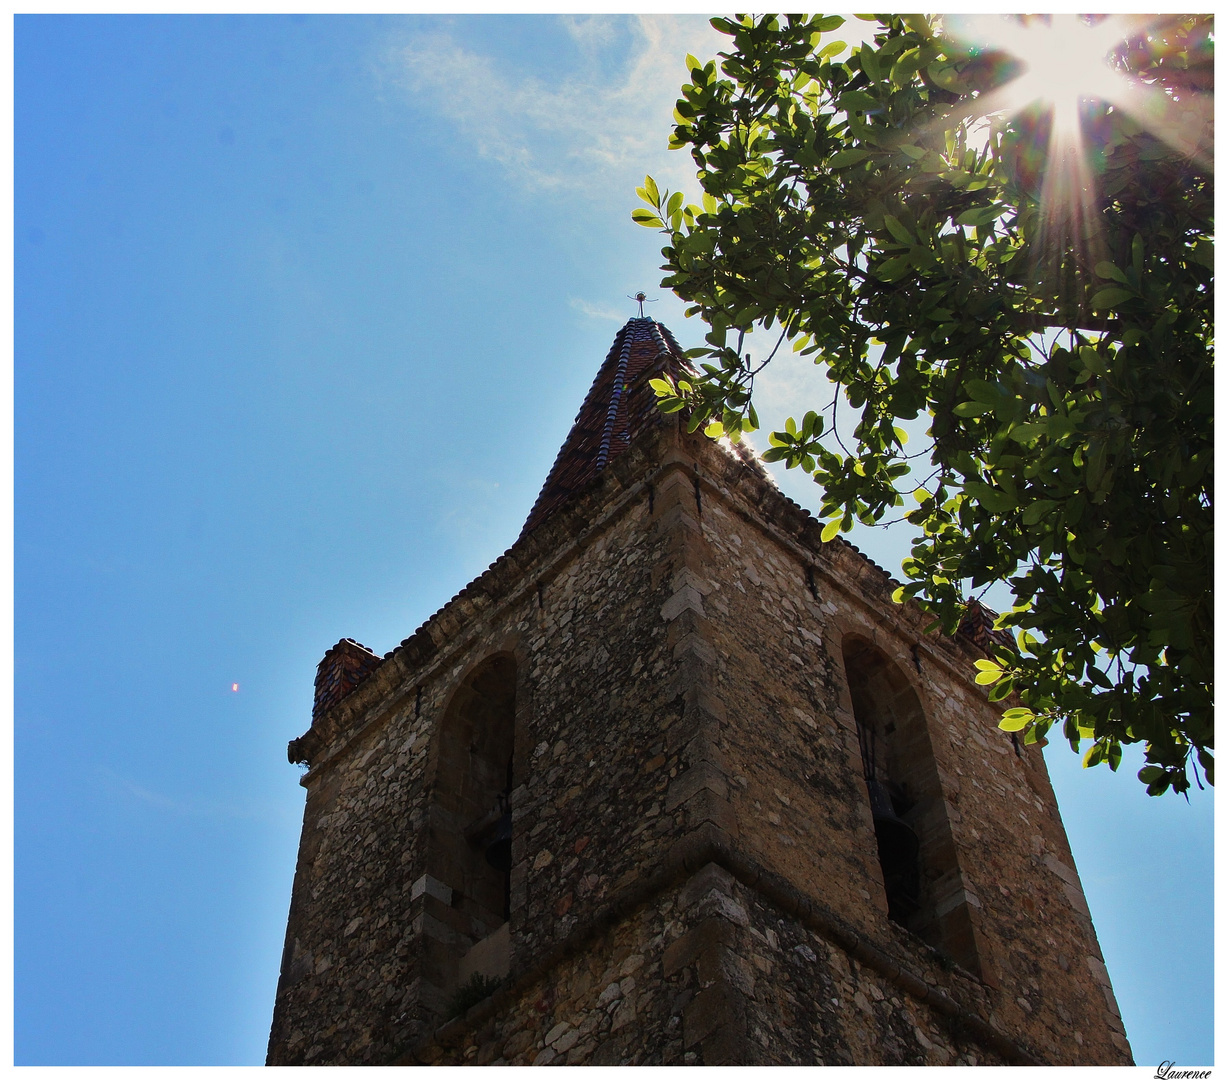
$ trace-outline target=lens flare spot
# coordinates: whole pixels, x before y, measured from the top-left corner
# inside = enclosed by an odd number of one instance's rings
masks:
[[[239,692],[239,684],[235,681],[231,686],[231,692]]]

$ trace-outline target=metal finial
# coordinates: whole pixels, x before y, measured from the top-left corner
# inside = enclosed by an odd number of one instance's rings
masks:
[[[644,318],[644,310],[643,306],[645,302],[656,302],[655,298],[651,300],[641,291],[628,298],[638,301],[640,309],[640,318]]]

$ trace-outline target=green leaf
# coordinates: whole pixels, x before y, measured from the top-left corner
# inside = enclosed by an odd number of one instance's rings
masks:
[[[893,282],[905,276],[912,267],[911,258],[907,255],[888,259],[878,264],[874,269],[874,276],[886,282]]]
[[[1004,712],[998,726],[1002,730],[1010,732],[1016,732],[1024,729],[1035,718],[1032,710],[1025,708],[1012,708]]]
[[[643,187],[648,194],[650,203],[659,208],[660,206],[660,196],[658,188],[654,179],[650,175],[646,175]]]
[[[878,108],[879,102],[875,96],[864,91],[849,91],[841,95],[838,104],[839,108],[851,114],[872,111]]]
[[[641,225],[647,227],[663,227],[663,223],[661,219],[650,211],[642,208],[637,208],[631,214],[632,220]]]
[[[967,418],[985,415],[993,412],[993,406],[987,403],[981,402],[964,402],[955,406],[952,411],[956,416]]]
[[[1078,351],[1079,358],[1085,368],[1101,376],[1107,375],[1108,370],[1104,360],[1096,349],[1090,346],[1081,346]]]
[[[816,27],[820,32],[828,32],[832,30],[837,29],[844,24],[845,20],[842,16],[836,15],[829,15],[823,17],[817,22]]]
[[[1098,276],[1116,281],[1122,284],[1127,284],[1127,280],[1123,271],[1107,260],[1096,263],[1095,272]]]
[[[861,162],[870,156],[870,151],[862,148],[848,148],[837,152],[828,161],[828,167],[834,169],[841,169]]]
[[[1048,425],[1044,423],[1025,423],[1013,425],[1008,432],[1009,437],[1014,441],[1026,446],[1030,446],[1039,438],[1048,433]]]
[[[863,70],[872,82],[878,82],[882,80],[882,75],[876,52],[872,44],[863,42],[858,51],[858,59]]]
[[[1025,526],[1031,526],[1037,524],[1058,505],[1057,500],[1041,499],[1035,501],[1026,508],[1022,516],[1022,521]]]
[[[967,481],[964,485],[964,491],[966,496],[985,509],[994,514],[1007,514],[1016,508],[1016,501],[1009,493],[980,482]]]
[[[1214,786],[1214,758],[1211,751],[1199,748],[1197,752],[1197,759],[1203,770],[1208,783]]]
[[[921,65],[920,49],[913,48],[903,52],[893,67],[891,73],[892,81],[901,86],[906,85],[916,73]]]
[[[956,219],[956,223],[960,225],[966,225],[978,227],[989,223],[997,218],[1000,212],[996,206],[989,206],[970,209],[963,212]]]
[[[1008,697],[1013,690],[1013,679],[1007,678],[996,683],[990,690],[988,696],[988,700],[992,702],[996,702]]]
[[[884,216],[884,222],[891,235],[899,242],[910,245],[915,243],[916,238],[911,235],[907,229],[898,219],[889,214]]]
[[[1100,290],[1094,294],[1091,300],[1091,306],[1093,310],[1106,310],[1118,306],[1126,301],[1134,298],[1135,294],[1131,290],[1111,287]]]
[[[825,543],[830,541],[840,532],[841,520],[837,518],[828,522],[824,527],[821,533],[821,541]]]

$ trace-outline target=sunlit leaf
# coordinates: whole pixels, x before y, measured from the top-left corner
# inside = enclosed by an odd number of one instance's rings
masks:
[[[1010,732],[1016,732],[1024,729],[1034,718],[1033,712],[1026,708],[1012,708],[1004,712],[998,726],[1002,730]]]

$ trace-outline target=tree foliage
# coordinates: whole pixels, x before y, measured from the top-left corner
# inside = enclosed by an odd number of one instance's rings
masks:
[[[1034,743],[1058,723],[1074,749],[1091,739],[1083,763],[1119,765],[1123,744],[1143,742],[1147,764],[1138,774],[1151,794],[1189,789],[1189,771],[1212,774],[1212,187],[1209,137],[1188,123],[1189,109],[1211,88],[1210,18],[1189,16],[1133,29],[1111,55],[1113,68],[1184,126],[1178,150],[1113,101],[1083,102],[1081,120],[1088,156],[1062,160],[1053,112],[1033,105],[1000,122],[977,142],[975,120],[1020,68],[1006,52],[960,45],[924,16],[879,16],[875,39],[848,52],[838,35],[840,16],[713,19],[733,43],[719,64],[687,58],[691,81],[683,87],[670,146],[690,149],[704,193],[701,207],[646,180],[634,220],[667,233],[665,281],[710,327],[699,380],[656,384],[663,409],[690,409],[690,426],[735,439],[758,425],[752,402],[756,373],[785,345],[825,368],[834,396],[772,434],[766,457],[809,472],[823,490],[824,538],[901,513],[919,529],[896,599],[915,598],[953,633],[972,594],[1007,580],[1016,602],[998,621],[1018,642],[977,665],[992,699],[1011,704],[1000,725]],[[927,417],[930,444],[910,457],[901,421]],[[756,326],[771,333],[772,356],[752,362],[744,337]],[[856,421],[850,446],[836,425],[837,412],[851,409]]]

